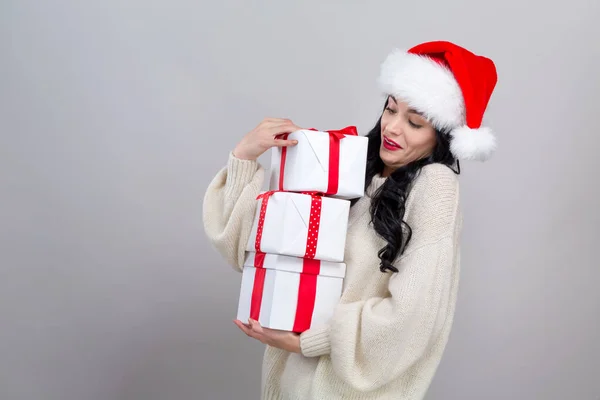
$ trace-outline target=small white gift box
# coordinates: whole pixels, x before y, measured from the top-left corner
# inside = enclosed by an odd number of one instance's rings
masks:
[[[271,160],[269,189],[297,192],[312,191],[321,192],[329,196],[344,199],[350,199],[362,197],[364,193],[368,141],[367,137],[357,135],[354,126],[337,131],[326,131],[300,130],[284,136],[288,139],[299,141],[295,146],[285,147],[273,147],[271,153]]]
[[[286,192],[270,191],[259,195],[257,210],[246,250],[300,257],[312,258],[325,261],[338,262],[343,262],[349,213],[350,201],[317,195]]]
[[[244,264],[237,316],[240,321],[247,323],[249,318],[256,320],[264,327],[301,333],[309,328],[322,326],[327,323],[340,299],[346,268],[345,263],[335,263],[271,254],[248,252]]]

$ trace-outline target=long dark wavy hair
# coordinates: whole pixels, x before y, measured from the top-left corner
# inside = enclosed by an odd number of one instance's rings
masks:
[[[412,236],[412,228],[404,221],[405,211],[405,204],[411,184],[423,167],[429,164],[436,163],[444,164],[457,174],[460,174],[460,164],[450,151],[451,136],[446,132],[436,130],[436,144],[430,156],[410,163],[395,170],[375,192],[372,197],[370,206],[371,222],[377,234],[388,243],[378,251],[381,272],[399,272],[393,263],[403,253]],[[381,144],[381,115],[379,120],[368,134],[368,146],[365,185],[365,190],[369,187],[375,175],[383,173],[384,165],[379,153]],[[356,203],[357,199],[353,199],[352,205]]]

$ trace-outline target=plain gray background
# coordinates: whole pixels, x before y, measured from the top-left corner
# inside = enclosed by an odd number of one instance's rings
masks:
[[[380,62],[393,47],[407,47],[426,40],[449,39],[496,60],[500,79],[487,115],[501,146],[489,163],[464,163],[461,177],[465,220],[461,287],[455,325],[446,353],[427,399],[594,400],[600,398],[600,271],[597,253],[600,236],[598,134],[600,47],[600,4],[597,0],[545,1],[329,1],[277,2],[157,0],[58,1],[44,2],[5,0],[0,3],[0,227],[0,397],[4,400],[222,400],[258,398],[262,345],[245,337],[233,324],[240,279],[207,244],[202,227],[202,196],[211,178],[225,163],[229,149],[265,116],[290,117],[299,125],[327,129],[356,124],[363,135],[375,122],[383,103],[375,82]]]

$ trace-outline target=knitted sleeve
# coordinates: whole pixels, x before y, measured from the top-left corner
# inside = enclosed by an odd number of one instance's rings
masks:
[[[358,391],[369,391],[378,389],[402,375],[434,347],[441,335],[446,319],[452,317],[450,295],[456,272],[459,247],[460,222],[457,179],[447,174],[428,174],[414,186],[413,209],[409,222],[414,231],[413,239],[406,252],[396,263],[399,271],[390,276],[387,295],[338,305],[328,327],[305,331],[300,335],[302,354],[309,357],[329,354],[336,375]]]
[[[264,176],[264,169],[257,161],[239,159],[230,153],[227,166],[217,173],[209,185],[204,196],[203,207],[203,220],[205,232],[210,242],[232,267],[241,271],[243,266],[246,244],[250,235],[255,213],[257,201],[256,199],[262,187]]]

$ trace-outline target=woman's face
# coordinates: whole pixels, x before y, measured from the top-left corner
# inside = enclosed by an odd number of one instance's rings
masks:
[[[381,119],[381,138],[380,157],[385,165],[384,176],[388,176],[396,169],[412,162],[429,156],[433,151],[436,141],[436,135],[435,130],[431,124],[421,115],[413,109],[409,108],[407,104],[390,96],[387,104]]]

